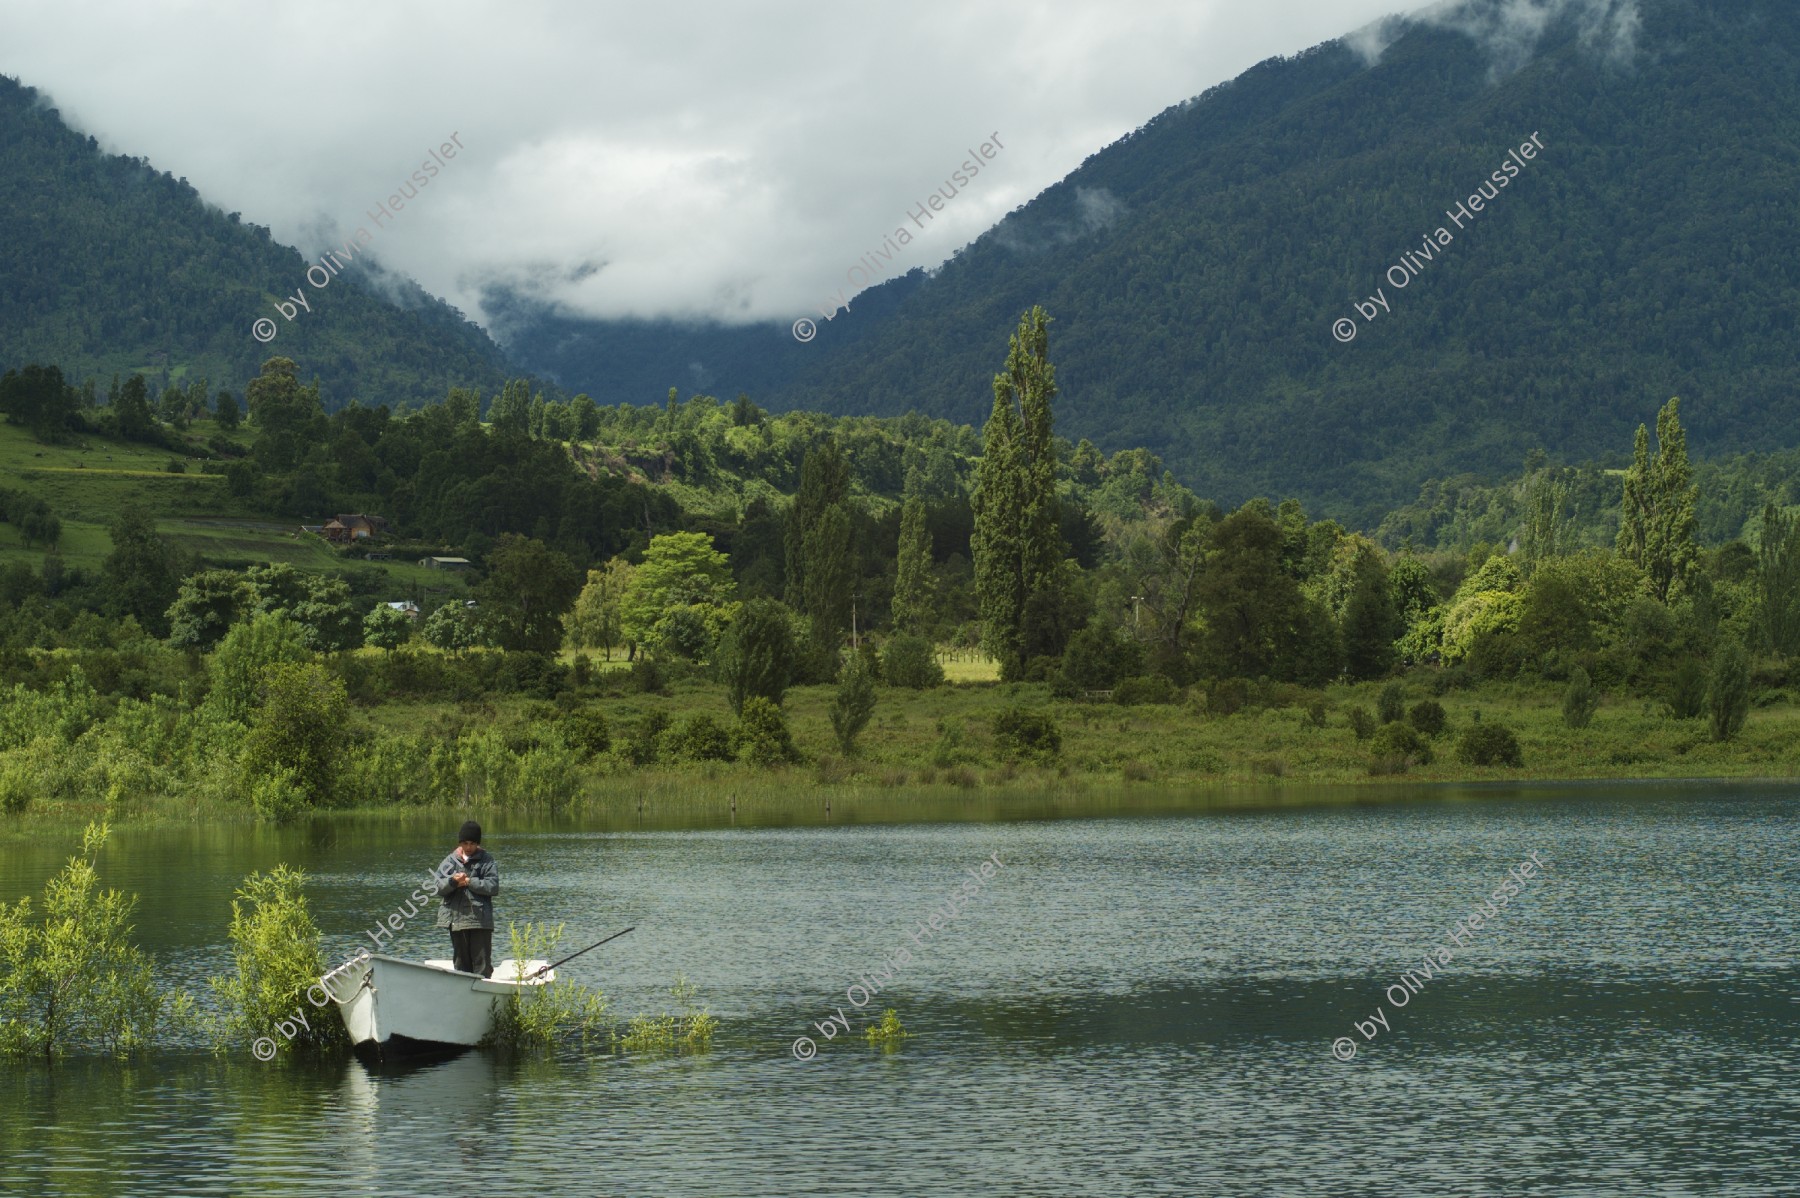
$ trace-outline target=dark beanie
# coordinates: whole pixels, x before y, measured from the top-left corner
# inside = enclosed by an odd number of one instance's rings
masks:
[[[482,836],[480,825],[476,821],[470,820],[462,824],[458,837],[458,842],[471,841],[480,844]]]

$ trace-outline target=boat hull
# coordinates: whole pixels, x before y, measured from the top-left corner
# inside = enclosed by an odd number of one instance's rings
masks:
[[[527,961],[522,970],[510,959],[500,962],[492,979],[455,970],[449,961],[415,962],[373,953],[352,962],[329,975],[327,985],[358,1056],[381,1059],[460,1051],[477,1045],[492,1031],[499,1005],[526,985],[543,985],[555,977],[550,972],[525,983],[514,979],[547,964],[541,961]]]

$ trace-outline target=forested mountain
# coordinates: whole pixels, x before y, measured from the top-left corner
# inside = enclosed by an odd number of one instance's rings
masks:
[[[154,384],[204,377],[238,391],[273,353],[292,357],[336,402],[409,403],[440,399],[454,383],[496,392],[509,374],[504,357],[481,330],[407,280],[387,279],[404,296],[400,306],[364,286],[368,266],[352,265],[329,280],[311,311],[283,321],[271,302],[302,287],[310,261],[272,240],[268,230],[209,206],[190,185],[137,159],[103,154],[94,139],[71,131],[37,91],[0,76],[0,276],[0,368],[56,361],[72,381],[96,378],[103,393],[111,375],[143,370]],[[252,336],[253,321],[273,318],[276,340],[263,344]]]
[[[1028,304],[1045,305],[1064,403],[1059,430],[1111,449],[1148,446],[1201,493],[1230,504],[1253,494],[1293,494],[1369,528],[1429,477],[1512,470],[1534,446],[1570,462],[1618,454],[1645,413],[1678,393],[1697,454],[1800,445],[1794,315],[1800,304],[1800,228],[1791,203],[1800,179],[1800,10],[1787,0],[1645,0],[1556,6],[1532,53],[1422,21],[1390,24],[1391,42],[1374,65],[1342,40],[1259,65],[1101,151],[927,278],[919,272],[865,293],[802,346],[781,328],[699,330],[665,325],[535,321],[515,298],[504,326],[514,353],[571,388],[614,397],[698,385],[726,395],[745,388],[765,406],[980,419],[989,402],[993,341]],[[1465,8],[1464,28],[1512,30],[1495,2]],[[1484,183],[1498,196],[1461,223],[1444,216]],[[1356,324],[1352,343],[1333,339],[1338,319]],[[1536,134],[1532,161],[1508,156]]]

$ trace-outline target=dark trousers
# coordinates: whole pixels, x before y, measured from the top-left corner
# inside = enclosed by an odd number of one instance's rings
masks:
[[[459,971],[478,974],[484,978],[490,977],[493,971],[491,957],[493,933],[491,929],[472,929],[451,932],[454,968]]]

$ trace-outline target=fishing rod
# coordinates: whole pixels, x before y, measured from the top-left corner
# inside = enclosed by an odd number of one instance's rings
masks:
[[[540,968],[521,980],[528,981],[556,967],[612,940],[631,932],[635,928],[627,928],[590,945],[562,959]]]

